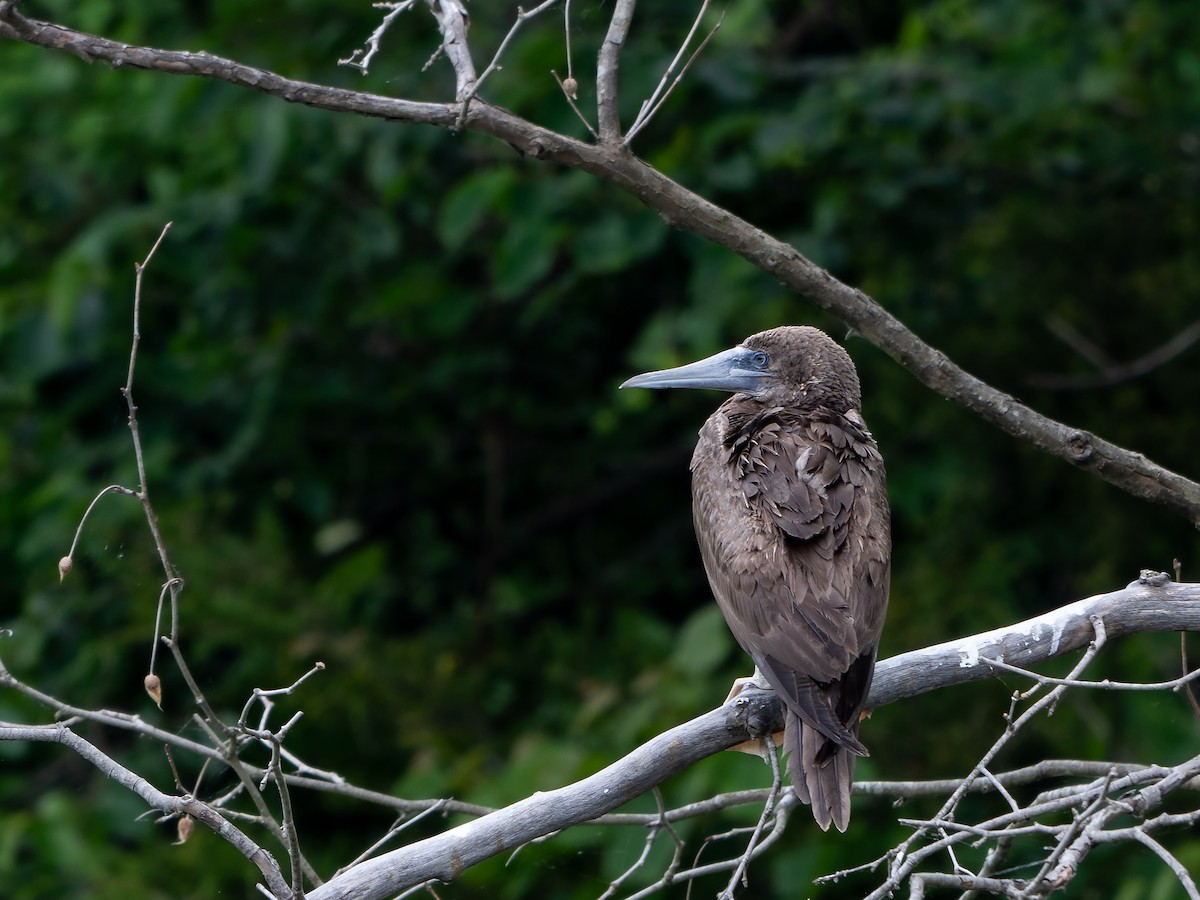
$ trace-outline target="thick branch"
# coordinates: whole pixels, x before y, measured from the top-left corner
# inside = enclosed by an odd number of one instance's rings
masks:
[[[468,867],[499,853],[510,851],[532,840],[574,824],[587,821],[632,800],[693,763],[747,739],[746,721],[778,709],[769,693],[756,691],[754,697],[710,712],[655,737],[614,764],[575,784],[548,792],[539,792],[510,806],[427,839],[361,863],[307,895],[311,900],[387,898],[404,888],[431,880],[451,881]]]
[[[314,900],[382,898],[431,879],[449,881],[473,864],[565,827],[595,819],[655,786],[687,766],[763,732],[780,729],[783,717],[778,701],[771,692],[745,691],[734,701],[656,737],[607,768],[573,785],[538,794],[436,836],[398,849],[358,865],[308,895]],[[893,657],[878,664],[868,705],[874,707],[946,686],[999,674],[982,660],[989,656],[1025,665],[1064,654],[1088,644],[1095,633],[1088,616],[1102,616],[1109,636],[1152,631],[1200,630],[1200,584],[1134,584],[1126,589],[1082,600],[1045,615],[1007,627]]]
[[[751,737],[781,728],[781,708],[771,692],[746,691],[731,703],[656,737],[606,769],[576,784],[528,798],[437,836],[362,863],[309,895],[317,898],[382,897],[431,879],[450,880],[477,862],[573,824],[590,821],[654,787],[687,766]],[[1139,632],[1200,630],[1200,584],[1177,584],[1151,573],[1126,589],[1089,598],[1021,623],[897,656],[879,663],[868,703],[874,707],[946,686],[999,674],[988,658],[1026,666],[1088,645],[1094,633],[1091,618],[1100,616],[1110,637]],[[67,729],[57,726],[5,726],[0,729],[0,740],[38,740],[64,743],[157,808],[193,815],[215,829],[224,828],[221,817],[205,804],[160,793],[134,773],[124,769]],[[64,715],[78,714],[117,727],[140,731],[218,759],[216,750],[156,730],[134,718],[72,709],[17,683],[0,667],[0,680],[44,701]],[[359,789],[290,775],[288,783],[332,791],[410,810],[427,806],[421,801],[399,801]],[[235,844],[261,867],[275,864],[255,845],[235,839]],[[443,802],[442,808],[478,814],[481,808]]]
[[[787,244],[681,186],[612,142],[620,127],[615,122],[616,61],[625,32],[616,15],[633,9],[631,1],[618,3],[598,75],[602,114],[611,117],[597,147],[534,125],[500,108],[476,101],[460,122],[460,105],[420,103],[296,81],[212,55],[132,46],[20,16],[8,0],[0,0],[0,36],[42,47],[70,52],[87,61],[102,60],[115,67],[126,66],[216,79],[317,108],[449,128],[462,127],[500,138],[526,155],[585,170],[626,190],[660,213],[666,222],[728,248],[850,326],[899,362],[932,390],[959,403],[1011,435],[1099,476],[1131,494],[1169,508],[1200,527],[1200,485],[1143,457],[1042,415],[973,376],[928,345],[865,293],[842,283]]]
[[[597,89],[598,125],[600,140],[607,143],[614,143],[620,140],[620,127],[618,105],[618,88],[619,60],[632,20],[636,0],[617,0],[606,36],[598,54],[596,83]]]
[[[1140,581],[1131,583],[1124,589],[1084,599],[1023,622],[894,656],[878,663],[867,706],[874,708],[939,688],[1003,674],[1003,670],[988,664],[989,659],[1024,667],[1085,647],[1093,638],[1092,616],[1102,618],[1109,639],[1135,633],[1170,631],[1200,631],[1200,584],[1167,582],[1161,585]]]
[[[474,92],[477,79],[467,37],[469,22],[467,12],[460,0],[428,0],[443,37],[442,46],[455,72],[456,78],[456,100],[466,101]]]

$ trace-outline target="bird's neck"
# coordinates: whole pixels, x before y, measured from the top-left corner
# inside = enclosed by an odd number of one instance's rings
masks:
[[[764,404],[753,399],[739,400],[734,399],[726,402],[723,407],[727,426],[724,437],[728,446],[756,435],[765,429],[773,427],[788,429],[803,428],[816,423],[830,423],[845,427],[854,428],[853,421],[843,412],[820,405],[808,406],[783,406]]]

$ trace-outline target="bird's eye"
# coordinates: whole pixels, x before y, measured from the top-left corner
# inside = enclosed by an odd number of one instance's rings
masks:
[[[760,369],[765,369],[769,363],[768,355],[762,351],[755,351],[750,358],[751,365],[755,368]]]

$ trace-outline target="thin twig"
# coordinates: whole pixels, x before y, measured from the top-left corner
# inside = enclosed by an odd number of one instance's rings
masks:
[[[1194,880],[1183,864],[1172,854],[1149,834],[1141,829],[1131,829],[1132,839],[1142,844],[1153,851],[1168,866],[1187,894],[1189,900],[1200,900],[1200,893]]]
[[[305,871],[310,872],[310,877],[315,876],[315,872],[302,855],[299,842],[299,834],[286,780],[283,776],[278,748],[282,741],[282,736],[273,739],[271,743],[272,751],[271,761],[268,768],[280,797],[281,811],[281,825],[291,866],[291,884],[293,892],[297,897],[302,897]],[[319,885],[323,882],[317,877],[313,884]]]
[[[662,105],[680,83],[693,63],[722,25],[725,17],[724,11],[714,26],[689,57],[676,77],[668,85],[668,81],[694,37],[702,19],[709,6],[710,0],[704,0],[685,39],[675,57],[667,68],[654,92],[643,103],[636,118],[626,134],[623,142],[627,147],[636,135],[649,123]]]
[[[80,520],[68,553],[60,563],[60,575],[66,576],[62,571],[64,564],[70,565],[68,561],[73,560],[78,543],[85,523],[99,500],[109,493],[119,493],[132,496],[138,496],[136,491],[117,484],[112,484],[101,490],[89,504]]]
[[[303,684],[312,677],[325,670],[325,663],[318,661],[306,672],[290,685],[283,688],[265,690],[258,688],[254,688],[250,696],[246,702],[237,723],[239,727],[246,727],[246,721],[250,713],[251,707],[255,701],[263,702],[266,706],[266,698],[291,695]],[[259,726],[265,727],[265,724]]]
[[[470,86],[466,93],[461,99],[461,110],[456,128],[463,128],[471,100],[476,96],[483,83],[496,71],[501,68],[500,62],[503,55],[511,42],[525,22],[537,16],[556,4],[559,0],[545,0],[536,7],[528,11],[518,7],[517,16],[509,30],[502,40],[489,64]]]
[[[386,834],[372,843],[369,847],[348,863],[337,870],[335,877],[363,861],[370,858],[380,849],[409,828],[427,817],[443,810],[449,801],[441,800],[413,816],[402,819],[393,824]]]
[[[577,104],[575,94],[569,90],[567,85],[562,78],[558,75],[557,71],[552,69],[551,73],[557,82],[569,104],[585,127],[594,139],[598,139],[598,135],[596,131],[587,119]]]
[[[993,792],[997,783],[1009,787],[1031,784],[1058,777],[1103,776],[1113,768],[1123,775],[1157,770],[1161,778],[1161,770],[1141,764],[1082,760],[1060,760],[1054,759],[994,775],[992,779],[981,779],[972,784],[970,790],[973,794]],[[961,784],[962,778],[918,781],[870,781],[854,782],[853,789],[856,794],[903,797],[944,795]]]
[[[1166,364],[1200,340],[1200,321],[1196,321],[1178,332],[1162,345],[1134,360],[1121,364],[1112,364],[1103,357],[1097,359],[1089,356],[1090,360],[1100,368],[1098,372],[1086,375],[1070,375],[1050,374],[1034,375],[1026,379],[1031,386],[1050,390],[1082,390],[1117,385],[1143,376]]]
[[[722,900],[733,900],[738,882],[748,887],[747,868],[767,824],[774,811],[781,788],[781,776],[778,755],[771,736],[763,736],[761,740],[764,756],[770,764],[772,775],[772,784],[761,814],[735,870],[726,888],[719,896]]]
[[[655,787],[652,792],[658,808],[658,820],[649,827],[640,853],[636,860],[622,873],[615,878],[596,900],[609,900],[617,894],[623,884],[645,864],[660,832],[661,827],[666,824],[666,811],[660,788]]]
[[[133,386],[137,355],[140,342],[140,318],[143,276],[146,269],[173,224],[169,221],[163,228],[158,238],[143,261],[135,265],[135,279],[132,336],[126,383],[120,391],[126,400],[129,417],[128,422],[133,442],[139,485],[137,496],[143,505],[150,530],[168,581],[177,580],[182,583],[169,558],[148,493],[145,460],[136,414],[137,409],[133,395]]]
[[[572,0],[565,0],[564,7],[564,40],[567,68],[567,75],[570,80],[574,78],[572,62],[571,46],[570,9]]]
[[[1103,679],[1094,681],[1046,676],[1028,669],[1010,664],[998,659],[980,657],[980,663],[986,665],[1033,679],[1040,686],[1055,685],[1069,687],[1118,691],[1179,691],[1182,687],[1200,679],[1200,669],[1185,674],[1176,678],[1159,682],[1128,682]],[[1025,693],[1019,696],[1024,699],[1033,694]]]
[[[349,58],[337,60],[337,64],[357,68],[363,75],[367,75],[370,62],[379,51],[381,39],[400,14],[409,10],[416,4],[417,0],[402,0],[402,2],[372,4],[376,8],[391,10],[383,19],[381,23],[368,38],[366,48],[355,49]]]

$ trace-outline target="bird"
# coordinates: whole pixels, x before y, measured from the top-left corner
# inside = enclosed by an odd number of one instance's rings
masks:
[[[811,806],[815,822],[826,832],[831,823],[844,833],[850,819],[850,794],[856,759],[869,753],[858,737],[888,603],[891,553],[890,518],[883,458],[862,416],[860,380],[848,352],[824,332],[811,326],[783,326],[752,335],[735,347],[689,365],[637,375],[620,387],[713,389],[733,392],[703,424],[691,462],[693,519],[701,556],[712,592],[736,641],[755,663],[756,673],[781,698],[784,708],[783,746],[796,797]]]

